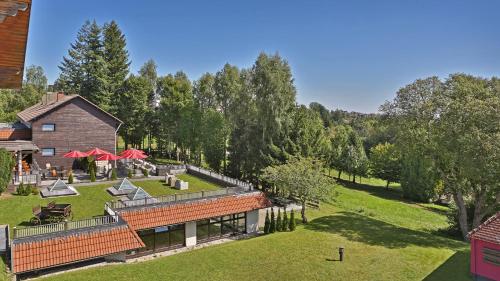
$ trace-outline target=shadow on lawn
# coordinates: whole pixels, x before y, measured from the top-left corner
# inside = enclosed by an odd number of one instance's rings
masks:
[[[411,201],[404,199],[401,191],[393,188],[386,189],[385,187],[369,185],[367,184],[353,183],[353,182],[341,179],[336,179],[338,183],[348,188],[367,192],[371,195],[385,199],[392,200],[411,202]]]
[[[455,253],[442,264],[422,280],[427,281],[431,281],[452,280],[457,281],[468,280],[472,280],[469,270],[470,256],[470,252],[463,250]]]
[[[389,248],[403,248],[412,245],[437,248],[456,248],[465,246],[461,242],[438,236],[429,233],[407,229],[390,224],[368,217],[349,212],[340,212],[335,215],[321,217],[313,220],[304,227],[309,230],[328,232],[337,234],[342,236],[349,240],[365,243],[371,245],[383,246]]]

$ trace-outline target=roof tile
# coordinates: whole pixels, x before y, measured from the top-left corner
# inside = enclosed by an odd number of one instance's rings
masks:
[[[478,227],[470,232],[468,235],[470,239],[475,239],[484,241],[500,245],[500,211],[495,214],[495,215],[491,217]]]

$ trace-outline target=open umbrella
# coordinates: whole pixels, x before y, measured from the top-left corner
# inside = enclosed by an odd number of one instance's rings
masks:
[[[104,150],[97,148],[95,148],[91,150],[86,152],[89,156],[92,155],[100,155],[111,154],[111,153]]]
[[[117,160],[122,158],[122,157],[112,154],[104,154],[100,156],[95,160],[100,161],[107,161],[105,160],[112,161]]]
[[[125,151],[124,151],[121,153],[121,157],[124,159],[144,159],[148,157],[148,156],[143,153],[142,151],[134,149],[130,149]]]
[[[71,151],[63,155],[64,158],[81,158],[86,157],[89,155],[86,153],[82,152],[75,150],[76,151]]]

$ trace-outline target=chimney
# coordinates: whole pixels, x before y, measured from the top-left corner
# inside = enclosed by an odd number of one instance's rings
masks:
[[[64,92],[47,92],[43,99],[42,100],[42,104],[46,105],[49,104],[57,102],[63,100],[65,95]]]
[[[56,102],[57,101],[59,101],[63,99],[65,95],[64,92],[57,92]]]

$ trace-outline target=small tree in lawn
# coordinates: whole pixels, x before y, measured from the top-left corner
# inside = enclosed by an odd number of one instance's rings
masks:
[[[289,223],[288,217],[287,215],[286,208],[284,208],[284,213],[282,225],[282,229],[280,230],[284,231],[288,231],[287,230]]]
[[[267,234],[269,233],[270,229],[270,223],[269,212],[270,211],[266,210],[266,215],[264,227],[264,233]]]
[[[112,168],[111,175],[111,180],[115,180],[117,179],[117,175],[116,168]]]
[[[96,180],[96,173],[95,168],[92,164],[90,167],[90,180],[91,182],[95,182]]]
[[[278,207],[278,213],[276,223],[276,230],[278,231],[282,231],[282,221],[280,209]]]
[[[276,230],[276,223],[275,219],[274,210],[275,209],[271,208],[271,217],[270,228],[269,232],[272,233],[274,233]]]
[[[290,221],[288,227],[290,231],[294,231],[296,227],[294,212],[293,208],[291,211],[290,217]]]
[[[302,206],[301,214],[303,223],[307,223],[306,210],[307,203],[316,200],[326,200],[330,198],[331,191],[333,190],[333,180],[323,174],[323,165],[321,161],[309,158],[299,158],[291,158],[286,164],[268,167],[263,170],[263,179],[279,187],[284,192],[282,193],[297,197]]]
[[[68,184],[73,184],[74,180],[73,172],[71,170],[69,173],[68,180]]]
[[[389,184],[392,182],[399,182],[400,178],[401,170],[401,162],[400,155],[395,146],[395,145],[388,143],[378,144],[370,149],[370,160],[371,174],[375,177],[386,180],[386,188],[389,188]]]

